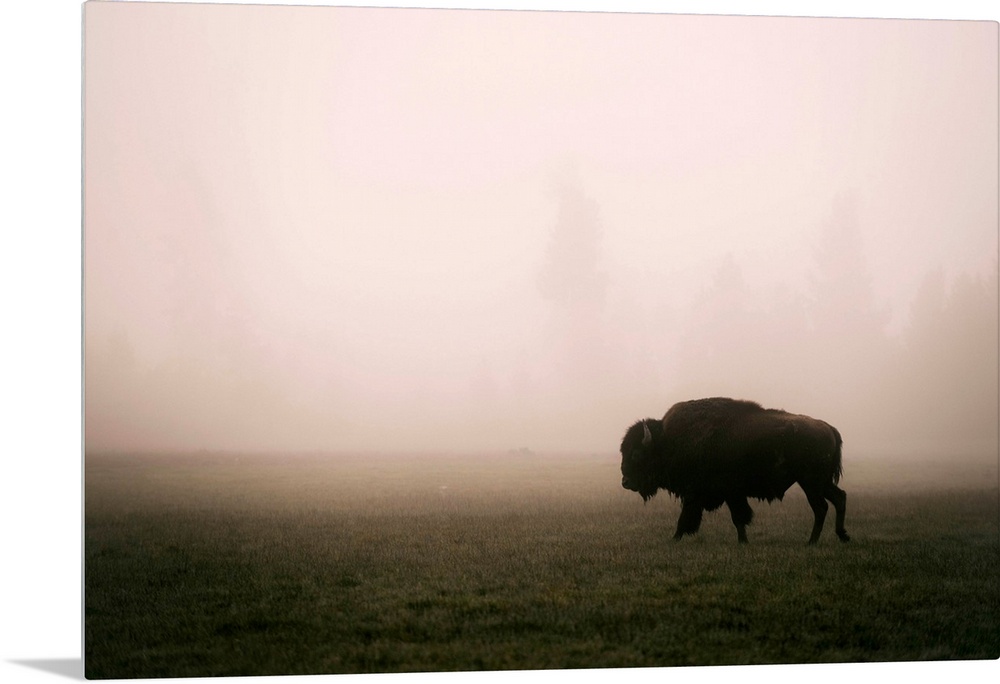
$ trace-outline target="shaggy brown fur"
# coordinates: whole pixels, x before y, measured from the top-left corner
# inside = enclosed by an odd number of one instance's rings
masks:
[[[682,509],[674,539],[697,532],[704,510],[712,511],[727,503],[741,543],[747,541],[745,528],[754,516],[747,499],[780,500],[791,485],[798,483],[806,495],[815,517],[810,543],[818,541],[830,501],[836,509],[836,533],[843,542],[850,539],[844,527],[847,494],[837,486],[842,474],[842,438],[836,429],[823,421],[774,409],[765,409],[753,402],[723,398],[713,398],[675,403],[660,421],[645,418],[629,428],[621,443],[623,487],[639,493],[646,501],[662,488],[682,499]]]

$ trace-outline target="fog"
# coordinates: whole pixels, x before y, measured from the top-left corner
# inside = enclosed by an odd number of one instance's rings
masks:
[[[840,428],[849,454],[996,455],[998,440],[998,185],[997,24],[980,22],[92,3],[85,6],[84,274],[86,450],[429,451],[472,452],[515,449],[615,453],[625,428],[639,417],[660,417],[674,401],[724,394],[823,418]]]

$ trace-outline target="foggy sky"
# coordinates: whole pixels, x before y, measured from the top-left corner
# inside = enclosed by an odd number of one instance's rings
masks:
[[[90,3],[85,8],[85,401],[87,449],[456,450],[527,448],[614,452],[627,425],[685,399],[724,393],[826,418],[860,449],[905,451],[921,440],[996,451],[997,25],[985,22],[768,18],[565,13]]]

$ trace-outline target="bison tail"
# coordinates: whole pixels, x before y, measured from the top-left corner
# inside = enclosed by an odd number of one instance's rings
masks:
[[[838,484],[843,473],[842,460],[842,446],[843,442],[839,431],[831,426],[835,437],[835,446],[833,467],[833,480],[834,484]]]

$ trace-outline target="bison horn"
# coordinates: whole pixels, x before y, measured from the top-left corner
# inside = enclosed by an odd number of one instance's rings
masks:
[[[643,421],[643,427],[644,433],[642,443],[643,446],[647,446],[651,443],[652,439],[651,433],[649,429],[647,424]]]

